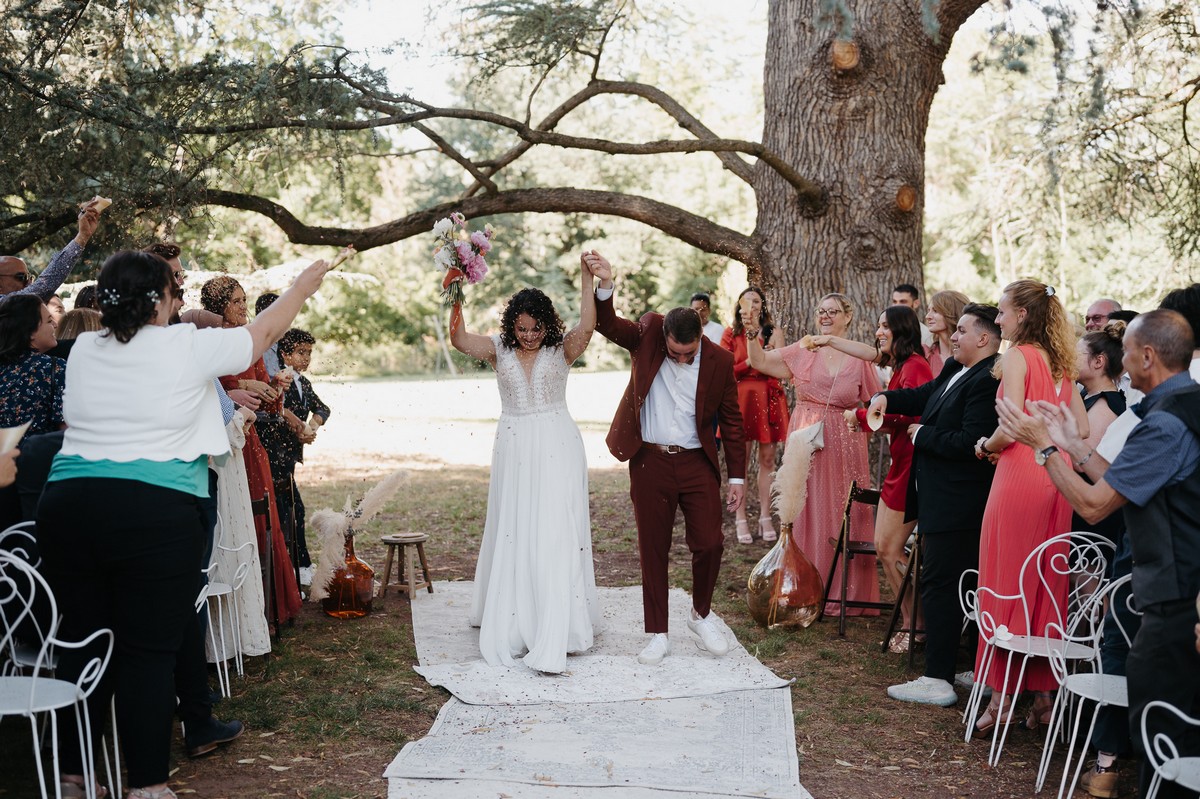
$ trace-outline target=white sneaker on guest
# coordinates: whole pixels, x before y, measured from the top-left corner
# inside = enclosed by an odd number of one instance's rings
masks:
[[[687,623],[690,630],[700,638],[703,648],[715,655],[722,656],[728,652],[730,646],[725,636],[717,627],[715,623],[717,617],[711,612],[702,620],[693,608],[692,609]]]
[[[946,707],[956,704],[957,698],[953,685],[942,679],[923,676],[906,683],[891,686],[886,690],[889,697],[901,701],[942,706]]]
[[[638,656],[639,663],[646,665],[658,665],[670,651],[670,642],[667,633],[652,634],[649,642]]]
[[[955,674],[954,685],[964,689],[970,691],[974,685],[975,679],[974,671],[966,671]],[[992,692],[991,686],[984,685],[982,694],[983,698],[989,698]]]

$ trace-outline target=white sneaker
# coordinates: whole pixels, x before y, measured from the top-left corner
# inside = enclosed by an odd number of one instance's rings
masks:
[[[916,679],[906,683],[890,686],[887,690],[888,696],[896,700],[923,704],[930,704],[946,707],[956,704],[957,698],[953,685],[942,679],[922,676]]]
[[[667,634],[664,633],[652,634],[648,643],[638,656],[639,663],[646,665],[658,665],[670,651],[670,642]]]
[[[973,671],[967,671],[955,674],[954,686],[970,691],[974,685],[975,680]],[[990,686],[985,685],[983,688],[983,698],[990,697],[992,690]]]
[[[701,620],[694,609],[692,609],[687,623],[690,630],[698,636],[704,649],[717,656],[724,656],[729,651],[729,644],[724,634],[718,630],[715,621],[717,617],[711,612]]]

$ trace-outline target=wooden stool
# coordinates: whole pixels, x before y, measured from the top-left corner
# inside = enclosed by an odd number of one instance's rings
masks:
[[[381,541],[387,548],[382,584],[381,597],[386,595],[389,586],[394,554],[399,547],[398,574],[396,588],[408,594],[410,601],[418,590],[426,587],[430,594],[434,591],[423,546],[424,542],[428,540],[428,535],[420,533],[400,533],[381,536]],[[417,559],[419,559],[423,580],[419,580],[416,573]]]

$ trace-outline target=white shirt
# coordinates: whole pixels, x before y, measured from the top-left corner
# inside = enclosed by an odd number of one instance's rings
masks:
[[[62,454],[125,462],[140,459],[155,461],[178,460],[191,461],[203,455],[222,455],[230,450],[213,378],[243,372],[251,363],[254,342],[247,328],[197,330],[191,323],[168,326],[145,325],[124,345],[112,337],[94,331],[79,335],[67,365],[63,405],[66,427]]]
[[[1120,453],[1129,435],[1141,420],[1132,410],[1132,405],[1139,401],[1145,395],[1135,389],[1129,389],[1138,397],[1134,399],[1127,393],[1127,409],[1110,424],[1100,442],[1093,450],[1111,465]],[[1189,372],[1193,380],[1200,382],[1200,358],[1193,358],[1189,367]]]
[[[654,379],[640,412],[643,442],[665,445],[676,445],[689,449],[699,449],[701,445],[697,430],[697,423],[695,411],[700,361],[699,349],[691,364],[680,364],[668,357],[664,359]]]
[[[964,365],[962,368],[948,379],[942,391],[938,396],[944,396],[959,379],[969,371],[970,367]],[[911,439],[913,444],[915,444],[919,433],[923,426],[919,424]]]
[[[714,321],[710,321],[704,325],[702,332],[704,336],[714,343],[720,345],[725,328],[720,324]]]

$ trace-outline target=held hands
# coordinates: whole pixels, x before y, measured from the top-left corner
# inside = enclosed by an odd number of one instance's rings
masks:
[[[602,288],[610,288],[613,282],[613,274],[611,264],[601,255],[596,250],[584,252],[581,256],[581,263],[584,269],[588,271],[596,278],[600,280]]]
[[[986,445],[990,438],[984,435],[975,443],[975,454],[977,458],[981,460],[985,459],[989,461],[992,465],[996,464],[1000,456],[1000,451],[990,451]]]
[[[855,409],[847,409],[843,411],[843,416],[850,432],[859,432],[859,426]]]

